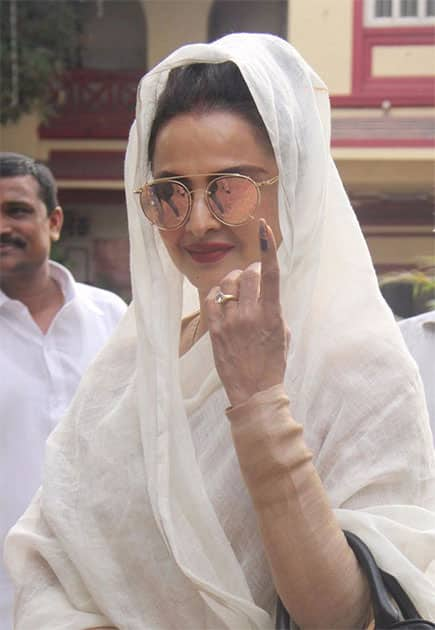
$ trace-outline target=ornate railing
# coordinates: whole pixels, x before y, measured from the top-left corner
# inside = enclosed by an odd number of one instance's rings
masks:
[[[106,139],[126,138],[134,117],[136,93],[138,82],[143,72],[136,71],[72,70],[64,75],[61,86],[54,92],[52,101],[54,114],[46,123],[40,126],[40,137],[45,138],[95,138]]]

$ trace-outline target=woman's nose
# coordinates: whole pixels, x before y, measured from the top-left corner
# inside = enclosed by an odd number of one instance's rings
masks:
[[[191,199],[192,205],[190,215],[185,227],[185,229],[191,232],[196,238],[200,238],[206,234],[210,230],[217,230],[221,228],[221,223],[214,217],[210,211],[206,201],[206,191],[202,188],[191,191]]]

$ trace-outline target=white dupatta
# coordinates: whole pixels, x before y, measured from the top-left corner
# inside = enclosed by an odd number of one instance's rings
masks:
[[[381,566],[397,576],[423,614],[435,620],[435,463],[419,372],[406,350],[393,317],[378,291],[376,278],[364,240],[330,155],[329,101],[326,87],[288,42],[269,35],[233,34],[211,44],[191,44],[174,52],[145,76],[139,85],[135,125],[131,129],[125,167],[134,302],[111,341],[90,368],[66,417],[48,440],[43,490],[9,536],[6,555],[10,570],[19,587],[16,630],[64,630],[111,624],[121,629],[168,628],[253,630],[272,627],[271,606],[260,607],[259,585],[270,578],[260,556],[250,561],[259,544],[254,517],[240,476],[225,422],[226,397],[213,366],[208,334],[181,361],[177,357],[183,297],[183,279],[170,260],[155,229],[144,220],[134,191],[149,175],[146,151],[156,103],[171,68],[189,63],[234,61],[240,68],[268,130],[278,163],[280,220],[283,242],[279,250],[283,309],[292,334],[286,381],[293,417],[302,424],[318,470],[342,526],[357,533],[368,543]],[[252,515],[245,525],[246,543],[240,541],[240,525],[230,519],[234,504]]]

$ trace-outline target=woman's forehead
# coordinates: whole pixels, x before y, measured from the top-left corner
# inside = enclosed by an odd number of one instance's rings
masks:
[[[157,134],[153,162],[153,173],[155,177],[159,171],[180,172],[181,164],[183,172],[218,172],[229,169],[232,165],[249,165],[253,168],[260,168],[266,170],[276,165],[269,144],[264,141],[258,129],[240,114],[227,110],[213,110],[206,112],[193,112],[178,114],[163,125]]]

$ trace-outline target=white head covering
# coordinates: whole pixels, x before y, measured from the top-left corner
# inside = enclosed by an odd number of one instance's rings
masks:
[[[12,574],[19,583],[38,583],[37,593],[26,585],[22,590],[18,628],[27,628],[26,619],[45,621],[53,619],[53,590],[66,591],[70,602],[59,606],[56,628],[67,628],[68,619],[101,612],[118,628],[270,628],[270,610],[260,601],[263,561],[254,554],[260,545],[254,517],[238,469],[225,418],[226,397],[214,367],[208,334],[179,361],[178,354],[180,320],[183,306],[183,279],[170,260],[157,231],[143,218],[135,191],[150,175],[147,157],[148,138],[158,99],[172,68],[194,62],[218,63],[230,60],[237,64],[252,94],[270,136],[279,170],[279,210],[283,241],[279,252],[282,305],[292,336],[286,383],[294,418],[303,425],[306,440],[314,455],[316,466],[342,525],[365,538],[384,568],[396,574],[423,613],[435,619],[435,465],[421,383],[415,366],[407,353],[393,317],[380,295],[368,250],[330,155],[330,116],[328,94],[323,82],[288,43],[271,35],[233,34],[211,44],[191,44],[176,51],[141,79],[135,121],[130,133],[125,169],[134,301],[114,338],[89,370],[69,413],[49,440],[43,493],[10,535],[7,554]],[[25,553],[36,550],[47,560],[59,583],[56,587]],[[238,506],[250,516],[241,545],[235,541]],[[43,595],[50,582],[51,600]]]

